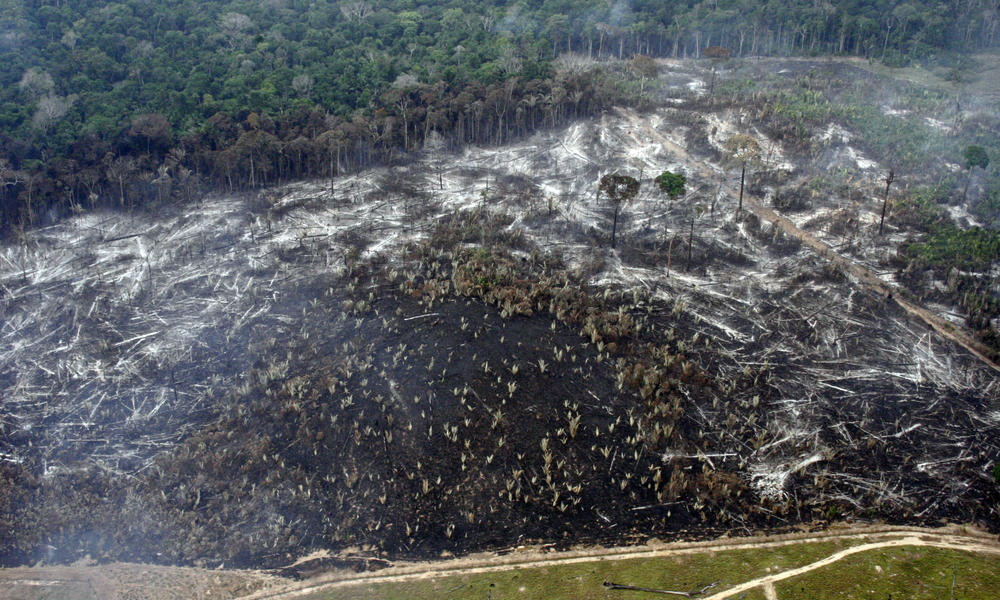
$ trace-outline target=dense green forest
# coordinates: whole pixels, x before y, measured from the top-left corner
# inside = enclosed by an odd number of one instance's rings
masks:
[[[384,162],[421,148],[429,135],[436,144],[499,143],[535,129],[593,113],[629,93],[623,81],[559,56],[627,59],[636,55],[698,57],[706,47],[724,47],[733,56],[838,54],[860,56],[898,66],[912,60],[941,61],[942,57],[996,46],[1000,14],[996,0],[887,2],[880,0],[842,2],[718,0],[711,2],[576,0],[461,2],[284,0],[195,2],[188,0],[65,1],[2,0],[0,15],[0,217],[3,229],[45,222],[96,204],[134,205],[188,197],[205,187],[251,188],[291,178],[331,174]]]

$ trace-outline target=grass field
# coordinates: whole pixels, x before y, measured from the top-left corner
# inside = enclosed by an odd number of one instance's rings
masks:
[[[1000,593],[1000,557],[966,552],[933,548],[908,547],[877,550],[849,557],[837,563],[776,585],[777,596],[783,600],[807,600],[864,599],[883,600],[890,598],[912,600],[951,598],[966,600],[997,598]]]
[[[854,538],[771,547],[715,551],[704,549],[665,557],[616,560],[597,558],[583,562],[487,572],[473,568],[464,574],[424,577],[399,581],[343,585],[299,597],[311,600],[356,599],[414,600],[441,598],[489,600],[533,598],[578,600],[680,597],[647,592],[605,588],[604,582],[693,593],[714,582],[716,586],[694,597],[708,598],[744,582],[802,567],[871,540]],[[813,600],[842,599],[897,599],[948,598],[966,600],[995,599],[1000,588],[1000,555],[928,547],[904,546],[865,550],[796,576],[774,582],[769,591],[760,585],[729,596],[743,600],[764,600],[769,598]]]

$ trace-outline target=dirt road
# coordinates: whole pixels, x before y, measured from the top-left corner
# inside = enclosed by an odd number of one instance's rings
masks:
[[[114,563],[102,565],[75,564],[66,566],[22,567],[0,570],[0,600],[185,600],[234,599],[265,589],[278,589],[287,584],[287,580],[271,575],[255,571],[174,567],[129,563]]]
[[[663,544],[659,543],[635,547],[595,548],[551,554],[533,550],[512,553],[502,556],[473,557],[440,562],[397,565],[375,573],[333,573],[281,590],[263,591],[247,596],[246,600],[285,599],[365,585],[403,582],[452,576],[501,572],[521,569],[640,558],[659,558],[729,550],[775,548],[811,542],[842,540],[864,540],[868,542],[838,552],[822,560],[791,570],[752,580],[710,596],[705,600],[720,600],[758,586],[773,589],[774,583],[827,565],[854,554],[880,548],[906,546],[926,546],[1000,555],[1000,546],[985,534],[965,532],[960,528],[937,530],[903,527],[899,528],[875,527],[773,537],[716,540],[708,542]]]
[[[767,597],[777,599],[774,584],[826,566],[852,555],[882,548],[909,546],[932,547],[982,553],[1000,554],[1000,547],[994,544],[974,543],[944,535],[939,539],[929,539],[925,536],[907,536],[902,538],[865,544],[845,549],[813,563],[783,572],[754,579],[704,598],[704,600],[722,600],[760,586],[763,588]]]
[[[118,563],[109,565],[0,569],[0,600],[69,599],[113,600],[126,598],[155,600],[222,598],[252,600],[286,600],[324,592],[334,592],[364,585],[424,580],[452,576],[502,572],[522,569],[630,559],[671,557],[729,550],[778,548],[813,542],[852,540],[863,542],[808,565],[750,580],[709,596],[704,600],[723,600],[760,586],[767,598],[777,598],[774,584],[825,566],[858,553],[889,547],[924,546],[1000,555],[1000,545],[988,534],[954,526],[936,530],[908,527],[880,527],[846,528],[822,532],[731,539],[726,538],[703,542],[652,543],[635,547],[593,548],[562,552],[548,552],[540,548],[518,549],[504,555],[489,554],[442,561],[398,564],[377,572],[336,571],[302,582],[291,583],[271,575],[250,571],[213,570]]]

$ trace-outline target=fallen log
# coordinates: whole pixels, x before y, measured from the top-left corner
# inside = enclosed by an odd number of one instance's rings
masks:
[[[621,590],[638,591],[670,595],[674,595],[686,597],[693,597],[701,594],[719,584],[717,582],[707,585],[698,590],[690,592],[668,590],[642,587],[623,584],[617,584],[606,580],[603,584],[604,588]]]

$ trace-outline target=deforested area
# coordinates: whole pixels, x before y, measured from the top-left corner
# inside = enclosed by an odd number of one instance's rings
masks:
[[[558,544],[619,541],[658,536],[708,537],[848,519],[930,524],[946,520],[995,525],[997,490],[990,471],[999,453],[996,370],[900,307],[892,298],[760,214],[770,203],[811,236],[852,260],[879,265],[887,287],[908,268],[898,266],[915,240],[907,206],[897,207],[880,237],[877,147],[836,117],[808,126],[804,139],[772,139],[784,126],[774,105],[741,104],[738,72],[783,77],[790,66],[822,78],[826,64],[778,61],[744,66],[718,84],[730,97],[714,99],[688,83],[712,76],[698,64],[667,63],[657,93],[675,102],[643,112],[622,108],[501,147],[425,152],[404,164],[237,195],[223,194],[154,213],[94,212],[26,233],[3,246],[3,440],[7,560],[71,560],[82,555],[181,564],[276,566],[310,550],[361,547],[388,556],[421,556],[509,547],[527,540]],[[599,179],[610,172],[634,173],[638,191],[618,208],[616,249],[609,248],[616,204],[599,192]],[[726,158],[728,140],[742,134],[760,150],[739,212],[739,166]],[[650,181],[659,169],[686,173],[685,193],[672,199]],[[816,179],[843,170],[841,187]],[[799,159],[796,142],[817,147]],[[854,67],[863,83],[876,76]]]
[[[524,74],[460,92],[470,108],[433,116],[424,72],[395,85],[391,115],[377,100],[347,119],[330,114],[297,142],[262,110],[228,125],[221,115],[180,153],[139,127],[128,141],[145,159],[104,169],[90,185],[115,201],[56,209],[44,192],[16,210],[0,246],[0,562],[6,565],[121,560],[210,567],[277,568],[320,550],[357,569],[397,558],[429,558],[525,545],[619,544],[650,539],[696,539],[827,526],[839,522],[1000,527],[1000,250],[997,57],[987,53],[893,63],[891,31],[856,57],[759,56],[728,38],[649,56],[619,32],[605,35],[558,40],[544,85]],[[21,202],[31,180],[23,163],[6,167],[4,194]],[[250,52],[250,30],[232,32],[229,50]],[[160,156],[159,180],[137,175]],[[354,23],[380,24],[355,3]]]

